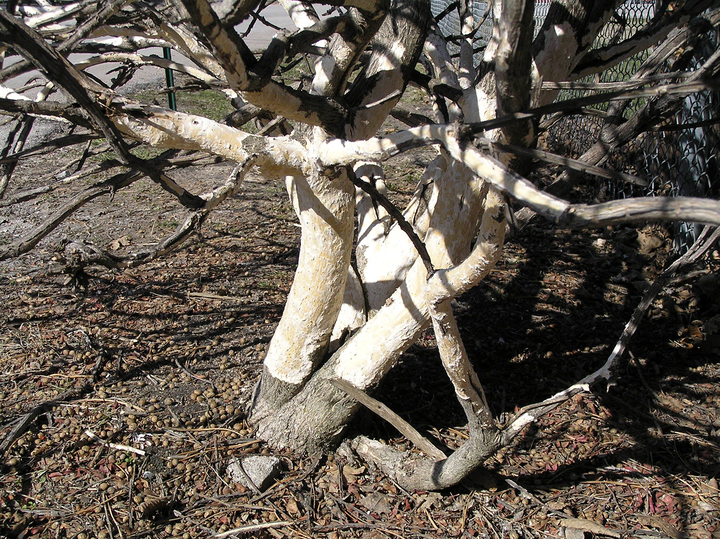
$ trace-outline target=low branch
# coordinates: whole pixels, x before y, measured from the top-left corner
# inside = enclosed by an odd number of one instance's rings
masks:
[[[31,200],[43,195],[54,191],[62,186],[79,179],[112,169],[121,165],[117,162],[107,161],[103,161],[87,170],[80,171],[64,177],[62,173],[75,166],[77,171],[80,158],[61,168],[59,171],[54,171],[43,180],[47,181],[50,178],[62,178],[52,184],[37,187],[13,193],[12,195],[4,199],[0,200],[0,208],[10,206]]]
[[[379,416],[384,419],[394,427],[410,441],[428,456],[434,460],[444,460],[446,455],[418,432],[415,428],[390,409],[390,408],[358,389],[348,382],[339,378],[329,379],[333,385],[344,391],[351,397]]]
[[[398,451],[380,442],[361,436],[353,439],[352,448],[365,460],[377,464],[386,475],[408,490],[442,490],[457,485],[501,447],[501,435],[497,429],[490,428],[470,437],[463,445],[442,461],[436,461],[414,457],[408,452]]]
[[[465,134],[456,126],[431,125],[399,132],[384,138],[353,142],[334,140],[324,145],[319,156],[326,165],[346,163],[355,160],[370,160],[383,161],[406,150],[420,146],[440,143],[454,159],[464,164],[477,175],[490,183],[501,192],[508,195],[552,222],[568,228],[583,228],[635,222],[684,221],[720,226],[720,201],[689,197],[668,197],[619,200],[595,205],[573,204],[538,189],[527,179],[510,170],[503,164],[464,141]]]
[[[28,201],[36,198],[41,195],[52,192],[62,186],[75,181],[122,166],[120,162],[114,159],[103,160],[89,168],[82,169],[78,168],[83,158],[79,158],[64,166],[60,169],[49,174],[42,180],[56,179],[55,183],[17,192],[7,198],[0,200],[0,208]],[[155,166],[177,168],[192,166],[203,166],[200,162],[204,159],[214,159],[210,156],[205,155],[176,157],[170,158],[166,156],[179,153],[179,151],[171,150],[152,160]],[[93,136],[88,137],[80,136],[63,137],[50,141],[53,143],[57,142],[57,146],[64,146],[61,141],[65,141],[70,145],[87,140],[88,143],[97,138]],[[41,149],[49,145],[44,145],[39,148],[35,148],[21,152],[18,157],[35,155]],[[106,146],[87,153],[86,157],[93,156],[106,152],[108,147]],[[76,170],[67,176],[66,171],[72,168]]]
[[[67,245],[64,252],[65,264],[62,272],[75,275],[86,267],[92,265],[98,265],[113,269],[124,269],[136,267],[161,257],[175,249],[184,242],[199,229],[214,209],[224,201],[237,193],[247,172],[252,167],[253,159],[249,159],[237,165],[223,185],[201,196],[205,201],[205,206],[200,210],[192,213],[177,227],[173,233],[154,246],[123,257],[116,256],[103,249],[93,245],[77,242],[72,242]]]
[[[169,69],[189,75],[210,85],[219,85],[226,86],[225,82],[219,79],[203,70],[197,69],[192,66],[183,64],[155,56],[147,56],[135,53],[119,52],[107,52],[75,64],[78,69],[86,69],[90,67],[102,64],[116,62],[135,67],[152,66],[164,69]]]
[[[102,137],[94,133],[75,135],[74,134],[62,136],[45,141],[41,144],[24,149],[13,156],[18,159],[33,156],[51,152],[58,148],[64,148],[75,145],[86,143],[89,141],[97,140]]]
[[[557,216],[555,221],[558,225],[570,228],[581,228],[598,227],[630,223],[676,221],[691,222],[714,226],[720,226],[720,201],[702,198],[688,197],[646,197],[635,199],[619,200],[593,205],[577,204],[569,205],[565,214]]]
[[[568,81],[560,81],[556,82],[548,81],[542,81],[542,90],[569,90],[592,91],[622,91],[635,89],[655,83],[678,79],[686,79],[692,74],[684,71],[675,71],[673,72],[650,75],[640,78],[634,78],[622,81],[604,82]]]
[[[20,113],[39,116],[48,116],[62,119],[81,126],[91,128],[92,126],[89,117],[84,110],[73,104],[65,104],[54,102],[39,102],[27,100],[0,98],[0,114],[3,113],[15,114]]]

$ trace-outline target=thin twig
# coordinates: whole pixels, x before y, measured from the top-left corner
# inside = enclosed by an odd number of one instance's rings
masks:
[[[216,539],[222,539],[237,534],[242,534],[254,532],[266,529],[294,526],[294,523],[289,521],[277,521],[275,522],[270,522],[253,525],[250,525],[232,529],[222,533],[218,533],[212,536]]]
[[[214,383],[210,380],[201,376],[195,374],[190,371],[185,367],[181,365],[178,358],[175,358],[175,363],[178,368],[191,377],[199,381],[209,384],[214,387]]]
[[[367,193],[389,213],[408,237],[417,251],[425,266],[429,276],[433,274],[435,270],[429,254],[425,245],[417,234],[412,226],[405,218],[400,210],[382,194],[370,183],[360,179],[350,170],[348,175],[353,184]]]
[[[87,428],[84,432],[88,437],[106,447],[114,449],[120,451],[124,451],[131,452],[137,454],[141,456],[145,456],[146,452],[143,450],[135,448],[134,447],[121,444],[117,444],[109,442],[103,439],[88,429]]]
[[[104,511],[106,519],[107,527],[106,525],[110,539],[114,539],[114,535],[112,529],[113,528],[109,512],[108,504],[106,502],[106,497],[104,491],[101,496],[102,504]]]

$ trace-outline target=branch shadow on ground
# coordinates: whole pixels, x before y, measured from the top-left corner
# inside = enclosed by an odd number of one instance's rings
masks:
[[[641,297],[642,283],[633,282],[652,261],[633,253],[627,244],[632,229],[614,230],[609,238],[625,244],[599,253],[592,243],[604,233],[556,231],[541,224],[526,233],[508,248],[500,267],[475,289],[459,299],[455,307],[465,345],[484,386],[491,408],[502,419],[518,408],[549,397],[602,366]],[[633,460],[664,476],[683,473],[713,476],[720,473],[720,389],[700,391],[696,388],[716,386],[720,375],[718,360],[699,347],[678,348],[677,335],[695,319],[716,315],[718,305],[657,312],[642,324],[621,364],[617,381],[606,393],[602,387],[583,399],[594,412],[572,400],[515,440],[502,464],[491,459],[487,466],[495,473],[534,485],[559,485],[601,476],[638,473],[625,465]],[[466,421],[435,350],[431,331],[426,332],[424,343],[409,350],[379,388],[377,397],[430,438],[435,431],[453,443],[453,431],[461,430]],[[382,439],[398,439],[394,429],[364,410],[354,428]],[[708,402],[706,409],[697,402],[703,399]],[[592,428],[582,423],[592,418]],[[671,389],[674,396],[663,395]]]

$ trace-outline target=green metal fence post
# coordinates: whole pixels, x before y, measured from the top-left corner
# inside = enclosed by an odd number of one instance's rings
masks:
[[[168,95],[168,104],[170,109],[174,111],[177,110],[176,105],[176,96],[174,90],[174,77],[173,70],[169,68],[165,68],[166,81],[166,85],[169,90]],[[163,47],[163,57],[167,60],[171,60],[171,49],[167,47]]]

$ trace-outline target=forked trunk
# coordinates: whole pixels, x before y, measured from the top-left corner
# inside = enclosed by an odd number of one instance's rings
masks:
[[[398,233],[397,224],[388,227],[388,217],[364,194],[358,194],[359,219],[358,262],[369,320],[350,337],[315,374],[308,378],[308,371],[294,372],[292,389],[276,381],[278,370],[270,371],[267,360],[260,393],[276,392],[283,397],[275,401],[265,396],[255,410],[259,436],[273,445],[308,452],[326,449],[337,441],[360,404],[330,382],[339,378],[362,391],[376,385],[433,319],[437,331],[445,331],[443,324],[455,325],[446,299],[434,308],[428,303],[427,270],[408,240]],[[436,269],[467,266],[467,283],[481,278],[497,260],[502,245],[503,203],[497,196],[488,197],[487,185],[443,152],[430,166],[424,178],[425,187],[414,200],[416,231],[424,241]],[[518,60],[512,53],[518,38],[511,27],[496,26],[493,40],[486,50],[483,68],[478,73],[473,65],[472,40],[461,41],[460,69],[447,71],[448,61],[436,74],[462,91],[462,98],[455,104],[465,122],[480,121],[495,117],[497,107],[506,113],[528,105],[531,95],[530,80],[537,81],[537,76],[562,77],[571,71],[586,45],[587,37],[605,17],[611,1],[592,12],[581,10],[570,38],[578,55],[571,54],[561,66],[547,64],[546,48],[567,48],[569,21],[547,22],[541,40],[542,48],[534,52],[540,56],[539,66],[531,67],[529,54]],[[456,482],[470,471],[458,463],[467,461],[469,453],[473,453],[473,467],[479,463],[478,456],[491,454],[498,447],[500,435],[486,423],[484,429],[479,428],[473,442],[444,464],[413,464],[413,469],[439,474],[436,482],[418,478],[417,488],[442,488]],[[450,357],[446,368],[465,369],[477,385],[477,379],[465,357],[461,342],[455,344],[451,335],[448,347],[457,358]],[[292,365],[293,358],[275,356],[284,337],[278,330],[268,354],[269,361]],[[525,133],[504,132],[507,141],[518,144],[531,144],[534,135],[529,124]],[[512,89],[521,100],[496,99],[496,72],[504,95]],[[380,87],[378,77],[369,77],[349,93],[364,91],[374,81]],[[528,26],[529,15],[520,7],[515,28]],[[473,24],[468,7],[464,5],[464,31],[471,33]],[[497,0],[494,7],[497,13],[518,8],[516,1],[507,6]],[[478,260],[468,257],[475,234],[479,240],[472,252],[484,254]],[[290,322],[294,308],[292,295],[285,312]],[[483,222],[485,200],[494,208]],[[363,169],[367,181],[374,181],[371,167]],[[434,48],[428,52],[435,60],[443,54]],[[495,62],[496,54],[500,60],[495,70],[486,68]],[[352,138],[357,138],[361,132],[351,129]],[[339,308],[333,295],[333,312]],[[526,52],[530,48],[525,41],[521,46]],[[393,43],[392,51],[402,47]]]
[[[301,415],[310,414],[309,423],[323,416],[324,402],[332,396],[326,391],[312,397],[318,404],[303,405],[300,412],[288,420],[298,419],[293,427],[284,427],[283,411],[312,392],[318,382],[307,382],[325,359],[344,299],[356,304],[361,291],[350,270],[350,255],[353,243],[353,225],[355,193],[345,168],[327,170],[310,182],[297,177],[289,180],[291,197],[302,226],[301,248],[298,268],[282,318],[268,349],[262,376],[250,408],[250,419],[265,426],[260,429],[270,443],[304,449],[305,442],[288,443],[283,437],[299,439],[308,433]],[[352,107],[344,131],[347,139],[356,140],[373,136],[401,95],[422,48],[429,17],[429,2],[425,0],[400,0],[395,3],[382,24],[372,45],[371,59],[343,97]],[[319,92],[343,92],[353,63],[348,59],[361,51],[351,51],[337,35],[328,54],[317,63],[325,70],[314,85]],[[356,305],[347,313],[348,328],[355,327],[364,320]],[[323,144],[325,134],[316,129],[311,136],[315,145]],[[377,19],[375,12],[358,13],[373,24]],[[348,418],[339,419],[327,423],[344,425]],[[348,274],[351,279],[351,289],[344,293]],[[328,436],[319,435],[319,444],[325,444]],[[334,336],[338,339],[346,333],[340,328]],[[267,425],[277,425],[273,435]],[[337,72],[341,68],[348,73]]]

